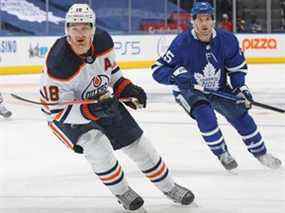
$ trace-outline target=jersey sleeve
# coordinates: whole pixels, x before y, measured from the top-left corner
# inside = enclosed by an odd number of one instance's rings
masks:
[[[108,59],[109,59],[111,64],[113,64],[111,72],[110,88],[111,87],[113,87],[118,80],[123,76],[122,72],[116,62],[116,57],[115,52],[113,49],[108,55]]]
[[[226,39],[229,43],[226,45],[231,48],[226,48],[225,68],[230,78],[230,80],[232,87],[236,88],[244,85],[245,83],[245,76],[247,73],[247,64],[244,55],[239,46],[239,43],[237,39],[233,34],[230,38],[231,39]]]
[[[89,120],[85,119],[81,113],[80,108],[80,104],[75,104],[61,105],[56,103],[60,103],[75,100],[75,95],[71,87],[70,82],[63,82],[52,79],[48,77],[46,73],[43,73],[41,77],[40,86],[40,98],[42,105],[41,109],[44,114],[49,122],[56,121],[63,123],[78,124],[85,124],[90,122]],[[47,105],[47,103],[56,104],[56,105],[51,105]]]
[[[164,55],[157,60],[151,67],[152,71],[152,75],[155,80],[160,83],[164,84],[169,85],[173,84],[172,75],[174,69],[180,66],[183,66],[181,54],[182,39],[179,35],[172,42],[170,46]]]

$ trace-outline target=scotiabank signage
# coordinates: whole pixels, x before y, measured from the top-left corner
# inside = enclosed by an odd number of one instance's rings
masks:
[[[278,39],[271,37],[260,37],[256,38],[252,37],[250,38],[246,38],[242,39],[242,47],[241,47],[243,51],[246,50],[273,50],[278,48]]]

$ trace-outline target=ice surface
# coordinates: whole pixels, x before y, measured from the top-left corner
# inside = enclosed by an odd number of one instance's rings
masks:
[[[285,213],[285,172],[284,167],[278,170],[270,170],[260,165],[258,161],[249,154],[234,129],[226,123],[223,118],[218,117],[228,145],[231,152],[240,165],[236,174],[231,174],[225,171],[203,142],[194,121],[189,118],[174,102],[170,94],[170,89],[153,82],[150,70],[125,71],[125,75],[146,89],[149,99],[148,108],[139,112],[131,111],[168,164],[177,182],[190,188],[196,195],[196,206],[186,207],[175,205],[165,198],[138,170],[135,165],[120,152],[116,153],[124,168],[130,185],[145,198],[145,205],[148,212],[159,213]],[[115,213],[123,211],[112,195],[92,172],[89,165],[82,156],[71,152],[50,132],[40,111],[39,107],[21,103],[9,97],[8,93],[13,92],[33,99],[37,99],[37,87],[38,75],[28,75],[24,76],[0,76],[0,89],[4,94],[8,106],[13,112],[13,117],[8,120],[0,119],[0,212],[7,213],[51,213]],[[280,107],[285,108],[285,65],[249,65],[248,84],[257,100]],[[252,113],[266,142],[269,151],[285,162],[285,115],[258,108],[253,108]]]

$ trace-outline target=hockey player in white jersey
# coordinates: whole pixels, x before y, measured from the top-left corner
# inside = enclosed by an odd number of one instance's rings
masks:
[[[0,115],[5,118],[7,118],[11,117],[12,113],[12,112],[8,110],[4,104],[4,100],[2,95],[0,91]]]
[[[133,211],[143,209],[143,198],[136,193],[128,184],[122,168],[113,151],[120,149],[135,162],[141,171],[169,198],[173,201],[185,205],[191,204],[194,199],[194,195],[190,190],[175,183],[166,164],[147,138],[143,135],[143,131],[125,107],[124,104],[134,109],[141,107],[146,107],[146,94],[142,88],[134,84],[128,79],[123,77],[122,73],[115,60],[114,43],[108,32],[96,28],[94,11],[86,4],[75,4],[67,11],[65,27],[66,36],[57,40],[51,48],[48,54],[42,76],[40,93],[43,105],[42,110],[47,116],[49,126],[55,135],[65,144],[77,153],[83,153],[90,164],[94,172],[116,197],[125,209]],[[82,104],[59,105],[48,105],[52,103],[66,102],[72,100],[82,100]],[[123,104],[118,99],[133,98]],[[86,103],[86,100],[94,100],[94,103]],[[110,88],[114,92],[111,96]]]

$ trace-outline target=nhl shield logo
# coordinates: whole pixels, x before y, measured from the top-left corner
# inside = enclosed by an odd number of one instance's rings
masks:
[[[90,64],[94,63],[95,59],[95,57],[91,56],[87,56],[85,60],[86,62],[86,63]]]

